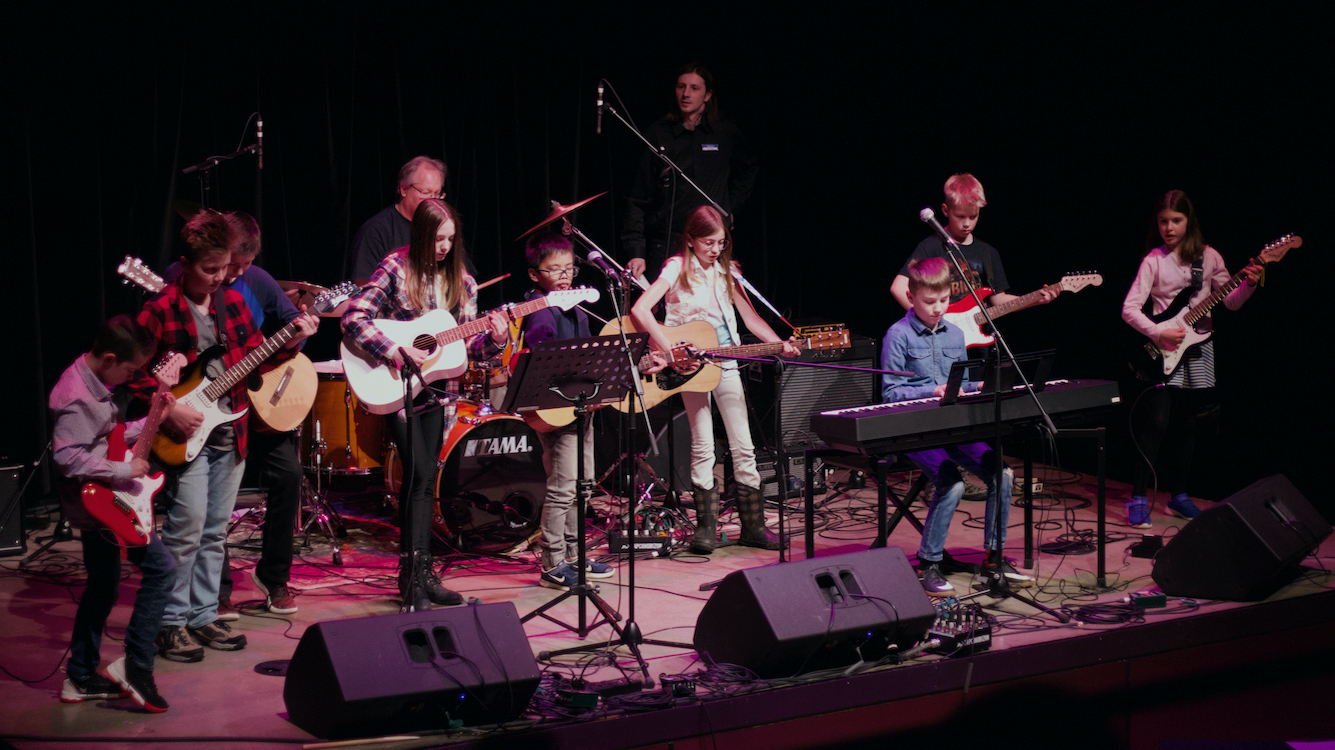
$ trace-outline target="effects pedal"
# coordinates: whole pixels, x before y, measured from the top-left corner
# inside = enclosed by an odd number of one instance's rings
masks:
[[[989,649],[992,641],[992,626],[986,614],[975,605],[962,605],[947,599],[945,604],[938,605],[937,618],[923,639],[927,641],[936,640],[940,643],[925,650],[931,653],[948,656],[958,656],[975,654]]]

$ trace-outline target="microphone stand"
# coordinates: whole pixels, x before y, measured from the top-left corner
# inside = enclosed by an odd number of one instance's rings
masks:
[[[1004,560],[1001,538],[1004,528],[1003,513],[1000,504],[1002,483],[1005,479],[1001,438],[1003,430],[1001,411],[1002,353],[1009,359],[1025,390],[1033,400],[1050,434],[1056,436],[1056,428],[1018,364],[1004,337],[995,324],[968,273],[962,248],[937,221],[931,208],[924,208],[920,215],[921,220],[932,225],[945,244],[946,254],[990,327],[996,343],[995,352],[996,361],[993,399],[995,435],[993,447],[995,470],[992,501],[998,504],[994,511],[993,537],[998,547],[996,553],[999,560]],[[986,559],[989,551],[985,549],[983,574],[988,580],[988,589],[960,597],[960,602],[985,593],[994,597],[1016,599],[1065,623],[1070,621],[1069,615],[1042,605],[1031,598],[1013,591],[998,566],[989,572],[986,565]]]
[[[662,149],[651,142],[630,122],[623,115],[610,101],[604,101],[602,106],[627,128],[635,137],[639,139],[652,154],[663,162],[668,168],[679,176],[707,201],[710,205],[718,211],[723,218],[730,218],[730,213],[722,208],[712,197],[699,186],[674,162],[666,154]]]

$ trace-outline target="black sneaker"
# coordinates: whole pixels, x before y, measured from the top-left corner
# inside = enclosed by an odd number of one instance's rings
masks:
[[[269,586],[262,581],[255,569],[251,569],[252,580],[265,596],[266,606],[271,613],[281,615],[295,614],[298,610],[293,594],[286,583]],[[219,619],[223,619],[220,615]]]
[[[993,551],[988,556],[983,565],[982,577],[997,571],[1007,580],[1008,586],[1022,588],[1032,586],[1035,580],[1031,577],[1020,572],[1012,565],[1010,561]]]
[[[68,675],[63,684],[60,698],[63,703],[75,703],[87,700],[106,700],[123,698],[129,695],[112,680],[95,673],[79,681]]]
[[[923,589],[929,596],[940,597],[945,597],[953,595],[955,590],[952,584],[946,579],[937,563],[931,563],[921,568],[920,578]]]
[[[204,657],[204,652],[202,648],[192,642],[184,626],[176,625],[163,626],[155,640],[155,645],[163,658],[174,661],[191,663],[201,661]]]
[[[133,700],[147,711],[153,713],[160,713],[168,710],[168,704],[158,692],[152,671],[141,668],[122,657],[108,667],[108,673],[117,684],[124,688]]]
[[[200,643],[216,650],[231,651],[243,649],[247,643],[245,636],[239,633],[234,633],[226,623],[216,620],[198,628],[188,628],[191,635]]]

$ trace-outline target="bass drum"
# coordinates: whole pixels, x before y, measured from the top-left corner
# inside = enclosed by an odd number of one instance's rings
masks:
[[[537,433],[518,417],[504,414],[477,415],[477,404],[460,400],[456,420],[444,439],[435,489],[437,504],[433,526],[437,532],[456,537],[463,549],[487,553],[502,552],[530,542],[540,533],[541,512],[546,483],[542,449]],[[385,472],[386,491],[397,496],[402,478],[402,466],[396,448],[391,446]]]

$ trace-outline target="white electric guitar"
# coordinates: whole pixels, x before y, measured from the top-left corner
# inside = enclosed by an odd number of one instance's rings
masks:
[[[439,308],[410,321],[376,320],[375,327],[397,347],[413,348],[430,353],[422,368],[422,379],[428,383],[461,375],[467,367],[467,353],[464,340],[491,329],[490,321],[485,315],[458,326],[452,314]],[[365,409],[374,414],[390,414],[404,406],[404,387],[401,372],[365,351],[345,336],[340,348],[347,382]],[[600,292],[588,287],[549,292],[546,296],[507,307],[512,318],[526,316],[550,306],[568,310],[578,304],[596,302]],[[422,389],[422,383],[415,376],[411,381],[412,397],[416,397]]]
[[[206,374],[209,360],[224,356],[225,347],[218,345],[199,355],[190,371],[172,391],[179,404],[184,404],[203,414],[204,422],[189,436],[184,436],[173,430],[159,432],[153,443],[153,452],[161,464],[176,467],[194,460],[203,448],[208,437],[216,427],[236,420],[248,412],[248,407],[228,414],[217,401],[245,378],[257,367],[287,345],[300,332],[295,318],[274,335],[252,350],[213,381]],[[318,296],[308,311],[318,315],[334,310],[342,301],[358,291],[357,284],[345,281]]]

